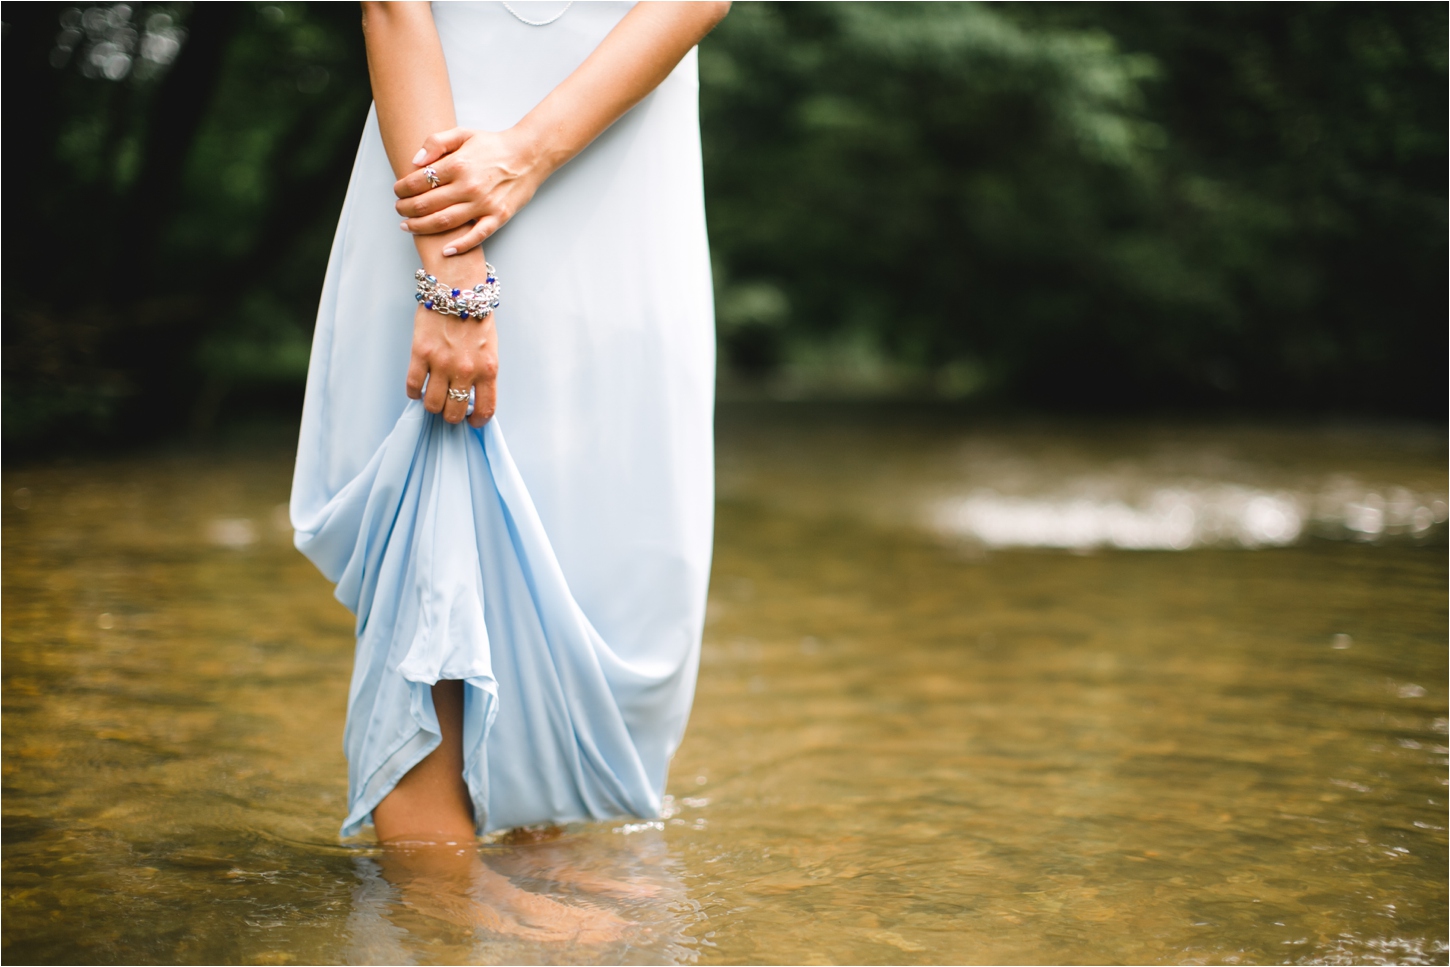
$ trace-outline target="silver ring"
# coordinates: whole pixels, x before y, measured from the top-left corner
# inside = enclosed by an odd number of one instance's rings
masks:
[[[449,388],[447,394],[449,399],[460,402],[467,402],[470,396],[470,391],[456,388]]]
[[[432,166],[424,167],[425,177],[429,184],[430,188],[436,188],[442,183],[436,171]]]

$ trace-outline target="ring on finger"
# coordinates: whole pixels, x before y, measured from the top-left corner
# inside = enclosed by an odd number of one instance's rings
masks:
[[[441,184],[441,180],[436,171],[432,166],[424,167],[424,172],[425,177],[428,182],[430,189],[436,188]]]
[[[448,388],[447,395],[450,400],[460,402],[467,402],[470,397],[470,390],[457,388]]]

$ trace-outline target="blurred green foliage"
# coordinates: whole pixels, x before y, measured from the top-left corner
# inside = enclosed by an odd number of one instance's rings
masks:
[[[135,440],[185,429],[208,430],[223,412],[297,413],[321,277],[370,96],[355,4],[150,3],[89,6],[37,3],[5,6],[4,130],[13,160],[4,212],[5,250],[3,269],[4,437],[7,451],[75,440]]]
[[[701,48],[702,118],[725,389],[788,395],[881,393],[986,398],[1049,408],[1223,407],[1444,416],[1446,325],[1446,7],[1433,4],[739,4]],[[10,452],[64,440],[126,440],[213,425],[223,414],[296,413],[321,275],[370,93],[354,4],[28,4],[4,8],[4,132],[12,149],[3,271],[4,444]]]
[[[1376,411],[1444,417],[1446,325],[1446,9],[1440,4],[940,4],[739,4],[701,50],[709,202],[723,346],[736,371],[754,372],[779,391],[810,393],[855,385],[957,394],[985,393],[1053,408],[1215,407]]]

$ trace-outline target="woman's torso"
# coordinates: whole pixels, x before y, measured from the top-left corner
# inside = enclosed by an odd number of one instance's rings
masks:
[[[499,421],[573,592],[599,631],[625,654],[670,659],[698,633],[709,561],[713,510],[713,304],[703,202],[695,57],[693,50],[662,84],[544,184],[530,204],[484,246],[504,285],[499,313]],[[411,240],[397,229],[391,173],[373,115],[364,132],[324,289],[308,389],[293,506],[301,528],[368,463],[403,411],[413,312],[411,276],[418,263]],[[459,125],[498,131],[515,123],[586,59],[631,7],[629,3],[576,3],[546,27],[524,25],[501,3],[448,2],[432,7],[448,66]],[[546,20],[563,4],[511,5],[529,20]]]

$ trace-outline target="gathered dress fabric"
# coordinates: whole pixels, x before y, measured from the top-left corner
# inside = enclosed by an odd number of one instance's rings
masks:
[[[682,738],[695,687],[712,541],[714,326],[701,171],[696,60],[693,50],[664,83],[545,183],[530,204],[485,245],[502,283],[497,414],[482,430],[447,423],[406,397],[418,259],[411,237],[399,230],[389,166],[373,112],[367,120],[330,257],[314,337],[290,508],[296,544],[336,586],[336,596],[356,614],[356,650],[344,742],[349,765],[349,803],[342,834],[359,833],[382,798],[442,740],[430,690],[438,680],[462,680],[464,685],[464,772],[480,833],[531,824],[658,816],[670,758]],[[628,11],[630,3],[448,3],[433,4],[460,126],[499,131],[516,123],[579,65]]]

